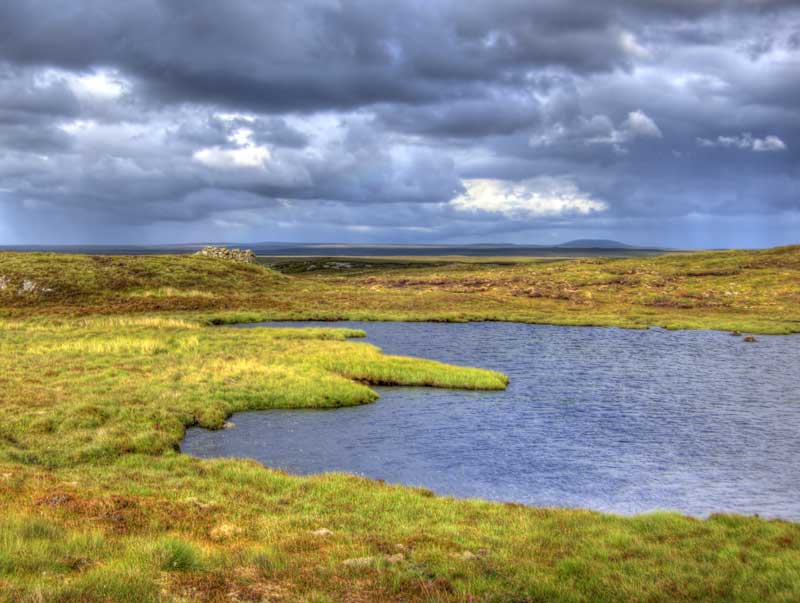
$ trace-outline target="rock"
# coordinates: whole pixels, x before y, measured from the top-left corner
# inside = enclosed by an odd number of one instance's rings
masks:
[[[216,503],[212,501],[207,503],[200,501],[194,497],[191,497],[184,499],[184,502],[191,504],[194,504],[198,508],[202,510],[208,509],[212,507],[216,506]]]
[[[405,557],[403,553],[398,553],[393,555],[386,555],[385,558],[386,562],[390,564],[394,564],[404,561]]]
[[[755,337],[750,335],[743,337],[743,341],[748,342],[755,342],[757,341]]]
[[[741,336],[741,333],[739,331],[735,330],[730,333],[731,336],[735,336],[737,337]]]
[[[210,538],[215,541],[222,541],[238,535],[242,533],[242,531],[239,527],[229,523],[222,523],[212,529],[209,533]]]
[[[363,557],[361,558],[354,558],[348,559],[343,562],[343,565],[350,567],[366,567],[371,566],[374,562],[374,557]]]
[[[223,247],[207,246],[194,254],[198,255],[234,261],[248,263],[256,263],[256,257],[253,251],[249,249],[239,250],[241,249],[231,249]]]
[[[326,537],[332,535],[333,533],[332,531],[326,528],[321,528],[319,529],[311,532],[315,536],[322,537]]]

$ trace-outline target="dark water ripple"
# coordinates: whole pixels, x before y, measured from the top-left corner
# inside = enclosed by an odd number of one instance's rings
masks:
[[[658,509],[671,509],[698,516],[724,511],[800,520],[800,336],[760,337],[755,345],[721,332],[562,327],[501,323],[289,323],[293,326],[317,325],[362,328],[387,353],[402,354],[500,370],[512,380],[506,392],[470,392],[414,388],[379,388],[382,397],[376,404],[346,409],[248,412],[234,416],[234,429],[211,432],[201,429],[188,430],[183,451],[201,457],[249,457],[296,474],[344,471],[392,482],[423,486],[442,494],[520,502],[540,506],[582,507],[628,514]]]

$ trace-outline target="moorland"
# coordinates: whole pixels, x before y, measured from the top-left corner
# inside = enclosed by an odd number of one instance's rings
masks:
[[[108,256],[0,253],[0,601],[794,601],[800,599],[800,523],[721,514],[702,520],[668,512],[625,517],[584,510],[550,509],[439,497],[426,490],[385,484],[342,474],[296,477],[244,460],[199,460],[181,454],[178,447],[187,426],[225,427],[227,417],[240,410],[279,408],[326,408],[375,402],[374,385],[416,385],[472,389],[504,389],[507,380],[500,373],[384,354],[350,329],[229,329],[229,323],[287,319],[426,320],[446,321],[497,320],[570,325],[722,329],[757,335],[800,332],[800,245],[760,251],[707,252],[643,258],[493,259],[260,258],[256,264],[198,256]]]

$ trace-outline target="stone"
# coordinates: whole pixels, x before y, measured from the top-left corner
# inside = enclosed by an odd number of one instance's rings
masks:
[[[315,536],[322,537],[326,537],[331,535],[334,533],[329,529],[325,528],[321,528],[319,529],[311,532]]]
[[[403,561],[405,558],[404,554],[400,553],[399,553],[391,555],[387,555],[385,558],[386,562],[390,564],[395,564]]]
[[[374,557],[363,557],[361,558],[354,558],[348,559],[343,562],[343,565],[350,567],[366,567],[371,566],[374,562]]]
[[[478,559],[478,556],[468,550],[458,553],[451,553],[451,557],[464,560],[473,560]]]
[[[242,531],[239,527],[229,523],[222,523],[213,528],[209,533],[210,538],[215,541],[222,541],[238,535],[242,533]]]
[[[755,342],[757,341],[755,337],[751,335],[750,335],[743,337],[743,341],[748,342]]]
[[[256,257],[253,251],[249,249],[231,249],[224,247],[207,246],[195,253],[195,255],[210,257],[232,261],[247,263],[256,263]]]

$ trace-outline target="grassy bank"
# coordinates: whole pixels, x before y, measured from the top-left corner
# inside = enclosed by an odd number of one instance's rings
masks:
[[[438,261],[362,262],[343,267],[341,261],[292,260],[286,275],[266,267],[192,256],[115,257],[42,254],[0,253],[0,315],[16,316],[164,312],[190,313],[192,317],[246,312],[261,319],[447,320],[497,320],[572,325],[595,325],[628,327],[705,328],[763,333],[800,332],[800,245],[759,251],[733,251],[667,255],[653,258],[552,260],[493,263],[461,261],[444,264]]]
[[[173,319],[114,317],[25,324],[5,321],[0,342],[0,401],[0,459],[54,467],[81,462],[108,462],[128,453],[161,454],[177,447],[186,425],[221,427],[226,417],[235,411],[274,408],[329,407],[369,403],[378,397],[367,384],[421,385],[478,389],[502,389],[506,378],[489,371],[448,366],[431,361],[383,355],[375,346],[347,341],[347,337],[363,336],[363,332],[343,329],[259,329],[201,328],[195,323]]]
[[[333,407],[374,402],[373,384],[421,385],[482,389],[505,388],[505,377],[493,372],[387,355],[357,339],[363,332],[343,329],[236,329],[210,327],[207,323],[272,317],[497,318],[560,321],[624,320],[637,327],[650,280],[672,275],[660,289],[673,300],[704,285],[711,294],[692,307],[653,306],[657,320],[756,325],[767,331],[795,331],[799,248],[670,258],[493,266],[465,264],[287,276],[262,267],[194,257],[99,258],[40,254],[0,254],[0,501],[0,602],[172,601],[353,601],[529,602],[678,601],[795,601],[800,599],[800,524],[724,515],[698,520],[666,512],[627,518],[579,510],[546,509],[435,497],[429,491],[386,485],[343,474],[298,478],[244,460],[204,461],[184,456],[175,450],[187,425],[222,427],[232,411],[267,408]],[[562,285],[594,295],[560,299]],[[531,285],[548,295],[517,295]]]

